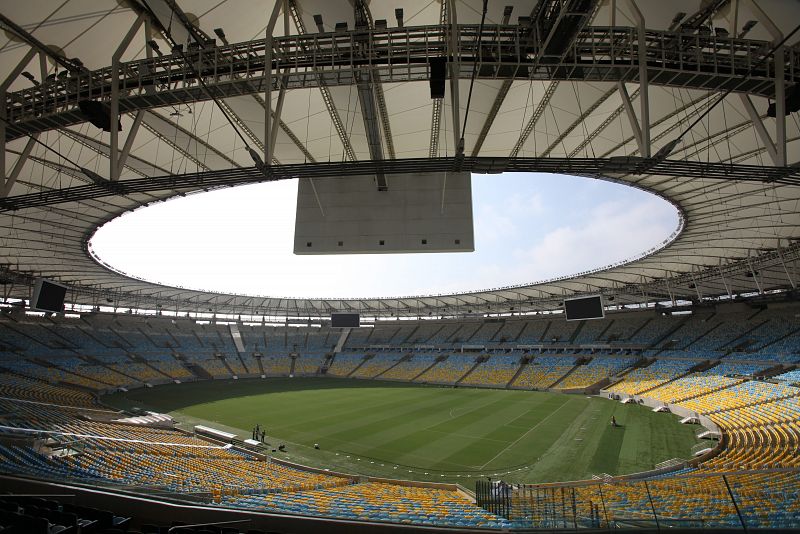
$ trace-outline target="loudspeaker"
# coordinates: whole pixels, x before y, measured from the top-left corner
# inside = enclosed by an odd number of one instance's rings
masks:
[[[796,85],[787,91],[785,99],[786,105],[785,113],[787,116],[794,112],[800,111],[800,90],[797,85]],[[767,116],[770,117],[775,118],[777,114],[777,110],[776,103],[774,102],[768,105]]]
[[[445,86],[446,72],[447,58],[439,57],[441,58],[431,58],[429,62],[430,66],[430,93],[432,99],[440,99],[445,97]]]
[[[36,280],[30,306],[31,310],[58,313],[64,311],[64,304],[67,288],[60,284],[41,278]]]
[[[79,104],[79,109],[91,124],[107,132],[111,132],[111,120],[110,107],[98,101],[81,101]],[[117,117],[117,124],[118,132],[122,130],[121,122]]]

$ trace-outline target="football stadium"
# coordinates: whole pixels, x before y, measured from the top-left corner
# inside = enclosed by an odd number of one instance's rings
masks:
[[[800,528],[800,62],[800,3],[787,0],[45,0],[0,0],[0,170],[0,532],[11,534],[251,534],[325,532],[792,531]]]

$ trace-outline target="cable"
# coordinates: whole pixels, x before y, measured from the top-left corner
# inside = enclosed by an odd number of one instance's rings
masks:
[[[254,162],[256,167],[263,172],[265,165],[262,159],[258,153],[250,147],[244,135],[240,132],[235,123],[228,114],[226,110],[212,93],[200,75],[193,63],[189,61],[182,49],[174,39],[169,29],[164,27],[164,32],[173,46],[173,51],[177,51],[210,99],[217,105],[230,125],[241,140]],[[146,0],[142,0],[142,2],[150,13],[153,20],[158,20]],[[175,11],[175,7],[173,3],[169,3],[171,11],[171,21],[173,15],[177,15]],[[265,65],[265,68],[271,68],[271,65]],[[267,107],[271,104],[267,102]],[[192,33],[191,29],[186,28]]]
[[[466,130],[474,84],[477,75],[478,61],[478,57],[480,54],[482,39],[482,34],[484,27],[485,20],[488,8],[488,0],[483,0],[482,14],[479,29],[476,56],[473,61],[473,68],[468,95],[467,105],[465,113],[464,123],[461,129],[461,136],[458,144],[457,151],[457,155],[463,155],[464,151],[464,133]]]
[[[72,165],[77,171],[82,173],[92,180],[95,184],[107,184],[110,182],[95,172],[80,165],[60,152],[56,149],[41,141],[32,134],[26,132],[25,134],[36,143],[44,147],[48,150],[56,154],[60,158]],[[0,119],[8,125],[13,125],[7,119],[0,117]]]
[[[66,156],[62,154],[56,149],[41,141],[38,138],[31,134],[26,132],[25,135],[38,144],[42,146],[46,149],[56,154],[60,158],[66,161],[72,165],[78,170],[83,170],[81,166]],[[14,126],[11,122],[4,118],[0,116],[0,120],[1,120],[10,126]]]
[[[710,106],[673,140],[660,149],[654,157],[657,159],[665,159],[674,149],[683,137],[706,117],[709,113],[741,84],[736,85],[727,90]],[[759,67],[771,56],[773,56],[776,50],[784,45],[796,32],[800,31],[800,25],[798,25],[778,43],[771,48],[758,62],[753,65],[743,78],[745,82],[754,72]]]

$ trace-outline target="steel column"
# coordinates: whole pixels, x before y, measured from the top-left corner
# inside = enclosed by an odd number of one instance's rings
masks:
[[[109,176],[111,181],[116,181],[120,178],[119,155],[119,131],[118,127],[119,115],[119,76],[121,56],[126,50],[146,18],[146,14],[140,14],[125,36],[112,57],[112,68],[110,114],[110,172]]]
[[[448,6],[447,13],[450,36],[448,44],[450,60],[449,64],[450,68],[450,88],[453,128],[453,137],[456,153],[463,153],[463,147],[458,147],[461,136],[459,90],[458,77],[459,79],[459,49],[458,28],[456,6],[456,0],[442,0],[448,2]]]
[[[646,29],[644,17],[638,7],[636,0],[627,0],[636,22],[638,45],[638,62],[639,72],[638,81],[640,85],[640,93],[639,97],[640,105],[640,123],[641,135],[640,154],[647,159],[651,156],[650,135],[649,101],[649,87],[647,67]]]
[[[274,30],[283,2],[280,0],[275,0],[275,4],[265,31],[265,116],[264,120],[265,124],[264,137],[264,161],[266,165],[271,165],[274,152],[274,145],[272,142],[272,100],[273,68],[272,70],[273,54],[273,36]],[[279,120],[278,116],[275,121]]]
[[[4,81],[0,84],[0,112],[0,176],[3,178],[0,184],[3,194],[2,196],[6,196],[11,186],[7,183],[6,172],[6,127],[8,123],[6,103],[7,90],[37,53],[36,48],[31,48],[17,65],[6,77]]]
[[[762,118],[755,108],[749,95],[744,94],[740,94],[740,99],[759,137],[763,144],[766,151],[775,166],[780,166],[776,145],[767,130]]]

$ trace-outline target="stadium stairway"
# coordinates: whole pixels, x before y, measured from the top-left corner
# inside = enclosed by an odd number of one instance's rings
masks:
[[[613,387],[617,384],[623,381],[628,374],[636,370],[648,367],[657,360],[654,358],[649,358],[643,357],[631,366],[623,370],[618,374],[598,382],[590,386],[587,390],[592,391],[598,391],[601,389],[609,389]],[[607,380],[604,384],[603,382]]]
[[[267,373],[264,373],[264,362],[261,361],[261,354],[255,354],[254,352],[253,356],[253,360],[254,358],[257,363],[258,361],[258,375],[263,376]]]
[[[208,380],[212,380],[213,376],[207,371],[197,364],[193,363],[187,361],[181,357],[177,359],[192,373],[199,378]]]
[[[341,333],[338,339],[333,352],[337,354],[342,351],[347,340],[351,332],[351,328],[344,328]]]
[[[219,356],[214,356],[221,361],[226,369],[231,375],[232,376],[238,376],[238,372],[237,374],[230,366],[226,358]]]
[[[346,377],[350,377],[368,361],[375,357],[375,354],[365,354],[363,358],[359,364],[352,369],[346,376]]]
[[[758,347],[758,351],[763,351],[767,348],[771,346],[776,345],[783,341],[800,333],[800,325],[796,329],[792,330],[781,336],[765,344]]]
[[[548,390],[554,388],[565,379],[581,366],[585,365],[591,362],[592,357],[585,357],[577,360],[575,365],[566,373],[561,376],[554,382],[547,387]]]
[[[373,377],[373,379],[377,379],[394,368],[401,363],[409,360],[413,356],[410,354],[408,354],[399,359],[393,364],[382,371]]]
[[[520,363],[519,367],[513,376],[508,382],[505,386],[506,389],[510,389],[513,383],[517,380],[520,375],[530,363],[532,357],[528,356],[522,356],[520,359]]]
[[[408,335],[405,336],[402,340],[398,340],[398,344],[402,345],[410,342],[409,340],[413,338],[413,337],[417,332],[420,327],[420,325],[415,325]]]
[[[464,375],[459,378],[453,385],[458,385],[464,380],[474,371],[481,365],[488,360],[488,356],[484,355],[476,357],[475,362],[467,371]]]
[[[569,344],[573,344],[578,336],[585,325],[587,321],[580,321],[577,327],[570,336],[568,340]]]
[[[237,353],[237,357],[240,363],[245,370],[247,374],[251,376],[255,374],[256,370],[249,368],[253,365],[248,366],[244,358],[243,358],[241,353]]]
[[[106,369],[111,373],[116,373],[126,377],[130,380],[130,384],[141,384],[143,381],[130,375],[121,370],[117,369],[111,369],[106,363],[99,359],[93,357],[89,355],[84,355],[82,358],[93,364],[102,367]]]
[[[409,382],[413,382],[426,373],[435,366],[444,361],[448,358],[447,354],[442,356],[438,356],[432,364],[427,367],[411,379]]]
[[[718,347],[719,350],[734,351],[742,350],[754,342],[748,335],[757,330],[770,321],[767,319],[760,322],[748,329],[740,335],[726,343],[720,347]],[[760,311],[747,319],[750,320],[763,310],[758,310]]]
[[[56,368],[68,375],[76,376],[85,381],[95,382],[107,387],[104,389],[115,389],[116,386],[93,377],[88,377],[82,374],[58,365],[56,360],[50,361],[38,358],[32,358],[29,360],[45,368],[52,367]]]
[[[767,379],[779,375],[788,371],[795,366],[783,364],[777,364],[772,367],[766,369],[758,373],[760,377]]]
[[[653,349],[659,349],[659,351],[669,348],[668,346],[667,340],[671,340],[673,335],[685,325],[689,320],[688,316],[680,321],[672,328],[658,338],[653,341],[648,348]],[[654,354],[658,356],[658,353]]]

